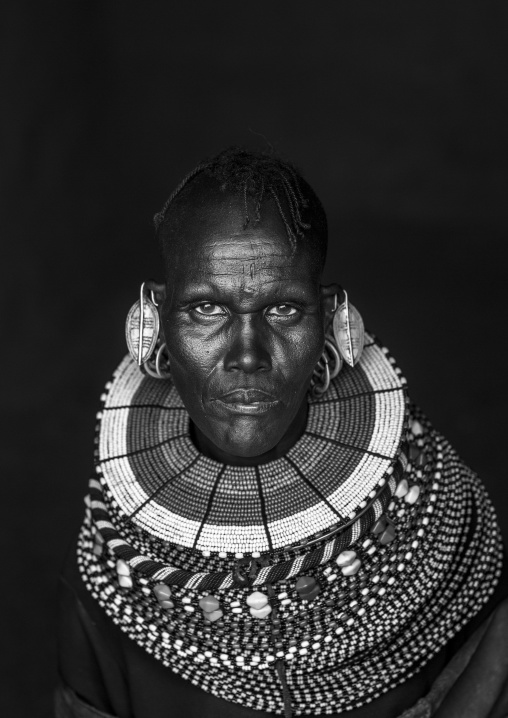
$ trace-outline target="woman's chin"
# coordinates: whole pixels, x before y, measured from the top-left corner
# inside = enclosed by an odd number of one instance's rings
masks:
[[[226,437],[219,437],[214,443],[223,453],[233,456],[231,457],[248,458],[261,457],[268,453],[276,447],[282,437],[277,433],[271,432],[266,436],[260,436],[259,432],[245,435],[244,433]]]

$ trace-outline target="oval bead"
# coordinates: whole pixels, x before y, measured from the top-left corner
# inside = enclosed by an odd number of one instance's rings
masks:
[[[405,496],[405,501],[410,504],[414,504],[418,500],[420,493],[420,487],[417,485],[413,485]]]
[[[120,576],[124,576],[129,577],[131,572],[129,566],[124,560],[120,559],[116,561],[116,570],[118,575]]]
[[[174,602],[168,599],[163,599],[165,600],[160,600],[160,606],[165,609],[170,609],[174,608]]]
[[[410,447],[409,454],[409,458],[412,463],[420,456],[421,450],[417,445],[413,444]]]
[[[119,585],[124,588],[132,588],[133,584],[131,577],[127,575],[121,575],[121,573],[118,577]]]
[[[423,428],[421,424],[416,420],[414,420],[411,427],[411,430],[414,436],[418,436],[422,434],[423,434]]]
[[[384,545],[388,544],[395,539],[395,527],[390,523],[385,530],[381,535],[379,539],[380,543]]]
[[[199,606],[204,612],[209,613],[216,611],[220,608],[220,604],[217,598],[211,595],[209,595],[204,597],[199,600]]]
[[[379,518],[375,523],[372,528],[372,533],[375,535],[382,533],[385,529],[387,525],[387,521],[386,517],[383,515],[379,517]]]
[[[97,556],[101,556],[103,551],[103,539],[102,541],[98,539],[99,534],[96,534],[93,547],[93,554]]]
[[[171,589],[165,584],[161,583],[156,585],[153,590],[154,593],[159,601],[168,600],[171,596]]]
[[[360,559],[355,559],[351,565],[346,566],[342,568],[342,571],[343,575],[348,576],[354,576],[358,571],[360,569],[361,563]]]
[[[205,616],[208,621],[213,622],[219,620],[223,615],[223,611],[219,609],[208,613],[207,612]]]
[[[351,565],[355,561],[356,557],[356,552],[351,550],[347,550],[342,552],[337,556],[336,561],[337,565],[342,568]]]
[[[307,576],[301,576],[297,581],[295,587],[297,592],[300,596],[304,597],[308,594],[313,591],[316,585],[316,581],[313,577]]]
[[[409,490],[409,486],[407,481],[404,477],[399,483],[396,488],[395,495],[397,498],[401,498],[405,496]]]
[[[251,607],[250,610],[251,615],[255,618],[262,619],[266,617],[271,613],[272,607],[268,604],[267,604],[260,608]]]
[[[317,583],[312,590],[306,594],[301,596],[302,599],[305,600],[309,602],[314,600],[319,594],[321,590],[320,586]]]
[[[425,453],[422,452],[419,456],[416,462],[417,466],[422,467],[424,467],[425,466],[427,462],[427,458],[425,454]]]
[[[254,609],[260,609],[264,607],[268,604],[268,597],[264,594],[258,591],[256,591],[247,597],[246,601],[249,606]]]

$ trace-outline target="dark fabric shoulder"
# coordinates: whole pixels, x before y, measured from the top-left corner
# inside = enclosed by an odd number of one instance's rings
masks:
[[[59,667],[63,682],[86,704],[115,718],[180,718],[183,714],[188,718],[258,718],[269,714],[249,709],[213,696],[180,677],[156,660],[121,631],[96,602],[84,584],[77,567],[76,548],[72,545],[60,581],[59,632]],[[430,691],[432,685],[450,660],[502,601],[508,597],[508,573],[505,560],[503,571],[494,594],[478,614],[430,661],[414,676],[401,685],[372,702],[352,711],[340,713],[340,718],[394,718],[407,710]]]

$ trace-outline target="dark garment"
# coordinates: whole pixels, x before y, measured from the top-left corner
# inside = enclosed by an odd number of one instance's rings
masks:
[[[77,567],[75,548],[70,553],[61,578],[59,617],[59,671],[65,688],[59,695],[57,718],[100,718],[104,713],[120,718],[260,718],[265,715],[275,715],[254,710],[223,700],[203,691],[165,667],[129,638],[116,626],[95,601],[84,585]],[[501,601],[508,597],[508,574],[505,561],[502,576],[494,594],[477,616],[452,639],[419,673],[374,701],[352,711],[334,714],[329,718],[377,718],[395,718],[413,707],[417,700],[427,695],[449,661],[491,614]],[[410,714],[418,717],[431,716],[432,712]],[[85,713],[87,706],[93,706],[94,711]],[[505,636],[508,642],[508,615]],[[481,677],[481,665],[475,675]]]

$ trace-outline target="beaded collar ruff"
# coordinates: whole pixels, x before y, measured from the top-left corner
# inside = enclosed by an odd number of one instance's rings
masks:
[[[481,483],[407,398],[406,383],[389,352],[368,334],[361,360],[353,369],[346,365],[322,398],[310,401],[306,432],[283,458],[257,467],[225,466],[199,454],[189,436],[189,418],[172,383],[146,377],[129,357],[123,360],[101,398],[96,440],[96,475],[90,480],[86,514],[78,542],[78,563],[85,585],[113,621],[133,640],[174,672],[214,695],[252,708],[281,715],[319,715],[350,710],[370,701],[412,676],[479,611],[493,592],[502,569],[502,545],[495,513]]]

